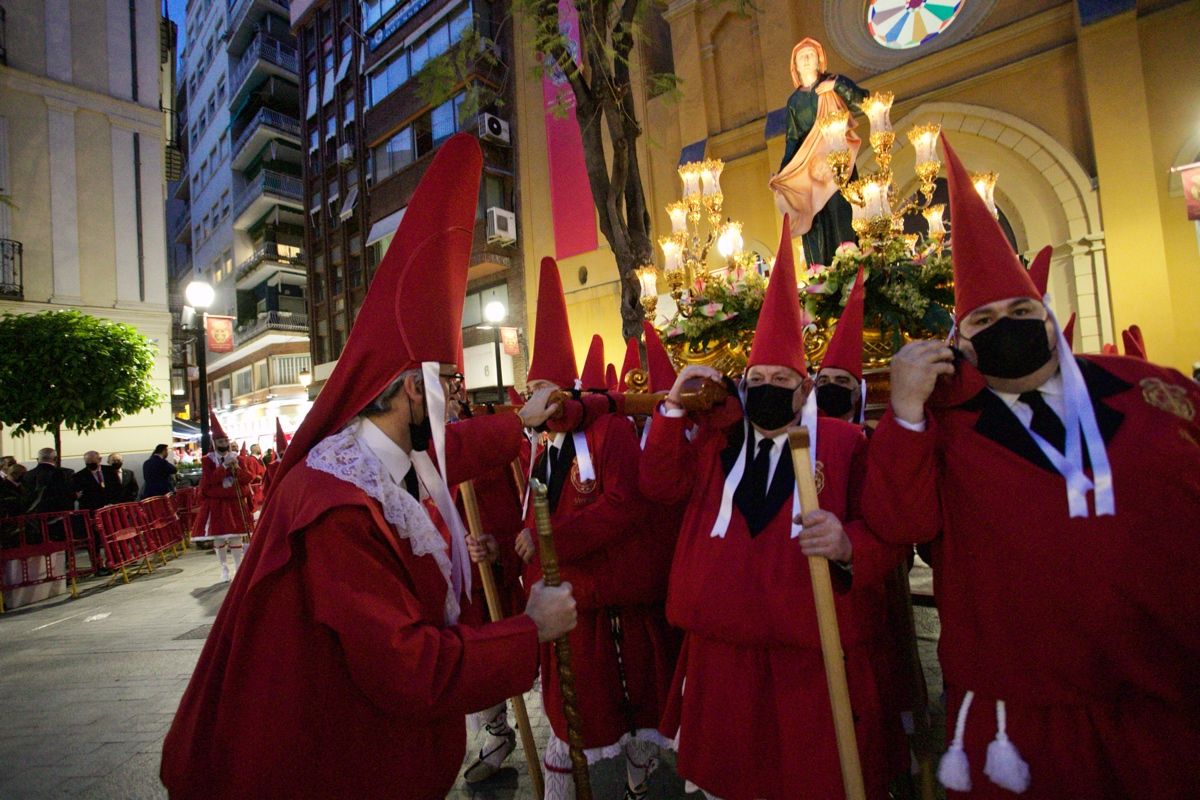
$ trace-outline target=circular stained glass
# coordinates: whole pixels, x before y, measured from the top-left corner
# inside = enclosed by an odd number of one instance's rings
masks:
[[[944,31],[952,24],[967,0],[870,0],[867,21],[870,33],[878,44],[891,49],[907,49],[917,47],[931,40]]]

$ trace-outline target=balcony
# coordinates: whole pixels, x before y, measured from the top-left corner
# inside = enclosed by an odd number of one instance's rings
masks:
[[[263,170],[251,181],[237,198],[234,208],[234,229],[244,230],[259,219],[274,205],[285,205],[297,211],[296,217],[302,221],[303,184],[300,178],[291,176],[268,170]]]
[[[235,56],[242,52],[254,34],[256,27],[265,15],[274,12],[287,21],[290,15],[290,4],[288,0],[230,0],[229,5],[230,9],[228,33],[229,38],[228,51]]]
[[[240,60],[230,72],[230,108],[238,108],[251,76],[255,74],[275,75],[296,80],[298,72],[298,53],[295,47],[268,35],[260,33],[252,42]]]
[[[258,313],[257,319],[238,325],[235,330],[235,343],[239,347],[257,336],[271,331],[304,335],[307,336],[309,328],[307,315],[276,311],[267,311]]]
[[[270,108],[260,109],[239,136],[233,147],[233,158],[231,165],[234,170],[244,170],[261,151],[267,142],[281,138],[295,144],[298,150],[300,143],[300,123],[298,119]]]
[[[192,240],[192,230],[190,214],[190,208],[185,206],[176,214],[171,223],[170,230],[173,234],[173,241],[178,244],[190,243]]]
[[[22,300],[23,296],[22,270],[23,262],[23,246],[21,242],[7,239],[0,239],[0,298]]]
[[[270,272],[283,272],[303,277],[307,274],[303,257],[280,254],[278,246],[275,242],[267,242],[260,245],[251,256],[240,264],[235,272],[236,288],[242,290],[251,288]]]

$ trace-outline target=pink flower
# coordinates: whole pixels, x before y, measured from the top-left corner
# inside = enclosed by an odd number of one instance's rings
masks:
[[[682,336],[684,332],[681,326],[675,326],[667,331],[667,338],[672,338]]]
[[[827,285],[824,281],[820,283],[810,284],[804,287],[804,292],[811,294],[823,294],[828,293]]]
[[[815,276],[824,272],[828,269],[826,265],[818,264],[812,264],[807,267],[807,274],[811,276]]]
[[[856,243],[852,241],[843,241],[838,247],[835,252],[835,256],[850,256],[858,253],[859,249]]]
[[[806,309],[802,307],[801,310],[801,327],[806,328],[814,322],[813,318],[811,316]]]
[[[739,314],[736,312],[723,312],[716,317],[717,321],[726,321],[732,319]]]

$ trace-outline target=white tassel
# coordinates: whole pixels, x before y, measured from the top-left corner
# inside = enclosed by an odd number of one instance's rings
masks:
[[[948,789],[960,792],[968,792],[972,789],[969,764],[963,745],[965,726],[969,709],[974,697],[974,691],[967,691],[963,699],[956,721],[954,738],[948,750],[941,758],[938,769],[938,780]]]
[[[1015,746],[1009,739],[1006,732],[1006,710],[1004,701],[997,701],[997,733],[995,739],[989,744],[984,772],[994,784],[1018,794],[1023,793],[1030,785],[1030,770],[1028,764],[1023,760]]]

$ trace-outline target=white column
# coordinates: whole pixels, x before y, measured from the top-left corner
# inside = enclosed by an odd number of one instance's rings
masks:
[[[131,88],[132,84],[129,22],[130,18],[128,0],[107,0],[106,20],[107,48],[107,58],[109,77],[109,92],[112,96],[126,100],[132,100]]]
[[[143,264],[145,287],[145,303],[167,306],[167,285],[166,244],[164,158],[162,131],[147,133],[143,129],[141,137],[141,182],[143,249]]]
[[[53,264],[53,301],[69,305],[81,303],[77,194],[77,182],[74,105],[52,98],[46,98],[48,113],[52,260]]]
[[[46,70],[48,77],[65,82],[72,81],[72,61],[70,0],[44,0],[45,18]]]
[[[113,190],[113,203],[116,267],[116,299],[118,304],[135,304],[140,302],[138,275],[137,224],[136,213],[133,135],[131,130],[113,124],[111,130]]]

